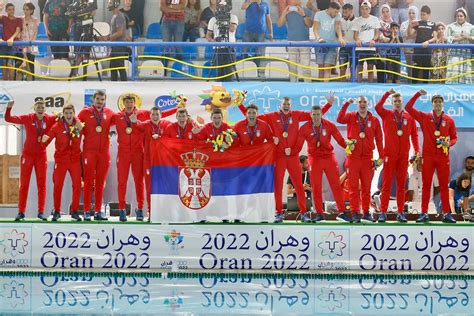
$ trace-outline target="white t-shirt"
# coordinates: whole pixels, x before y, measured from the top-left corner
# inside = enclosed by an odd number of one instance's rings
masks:
[[[364,18],[361,16],[355,19],[352,23],[352,30],[359,32],[359,37],[362,43],[368,43],[374,39],[375,34],[376,30],[380,29],[381,25],[380,20],[376,17],[371,15],[367,18]],[[375,50],[375,48],[369,48],[363,47],[365,48],[359,48],[356,50]]]
[[[355,20],[355,19],[351,21],[352,20],[345,20],[343,17],[341,20],[341,28],[343,35],[343,39],[347,42],[354,42],[354,32],[352,29],[352,25]]]
[[[208,31],[209,31],[213,32],[214,38],[220,37],[219,36],[219,31],[216,21],[217,23],[217,21],[215,17],[213,17],[209,20],[208,25]],[[236,31],[232,32],[229,31],[229,42],[236,42],[236,36],[235,38]],[[236,15],[231,14],[231,21],[230,19],[231,24],[239,25],[238,24],[238,19]]]

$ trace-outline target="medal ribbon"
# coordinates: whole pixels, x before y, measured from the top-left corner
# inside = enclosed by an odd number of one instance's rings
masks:
[[[185,138],[186,129],[186,125],[185,128],[183,130],[183,134],[181,137],[181,127],[178,125],[177,124],[178,130],[178,138],[183,139]]]
[[[37,135],[39,138],[42,134],[44,121],[44,115],[40,122],[37,118],[36,116],[35,118],[35,124]]]
[[[254,126],[253,130],[247,125],[246,126],[248,134],[250,138],[251,142],[253,142],[254,138],[255,135],[258,128],[258,124]],[[252,130],[252,132],[250,131]]]
[[[286,121],[284,116],[282,112],[278,113],[280,114],[281,122],[282,120],[283,128],[284,132],[287,132],[289,125],[289,124],[291,120],[291,115],[288,116],[288,120]]]
[[[220,131],[222,126],[221,124],[221,128],[220,126],[217,131],[215,129],[213,124],[212,127],[212,132],[215,138],[216,137],[220,134]]]
[[[357,116],[358,114],[358,121],[361,133],[365,133],[365,129],[369,118],[368,114],[363,120],[361,117],[358,112]]]
[[[93,113],[94,117],[97,123],[97,126],[101,126],[101,122],[103,117],[103,108],[99,113],[95,108],[94,106]],[[98,113],[98,114],[96,113],[97,111]]]
[[[72,137],[71,132],[69,128],[69,124],[65,121],[67,120],[63,120],[63,125],[67,135],[68,135],[69,140],[72,141]]]
[[[439,132],[440,128],[441,124],[442,124],[443,118],[444,113],[441,114],[439,122],[438,122],[434,113],[432,113],[433,120],[435,124],[437,132],[438,130]]]
[[[160,127],[158,122],[158,124],[154,124],[151,120],[150,122],[152,129],[152,134],[158,134],[159,136],[160,132]],[[178,133],[179,131],[179,125],[178,127]]]
[[[321,137],[323,125],[323,124],[322,120],[321,123],[319,127],[317,128],[315,127],[318,127],[313,124],[312,125],[313,132],[317,142],[319,142]]]
[[[129,116],[125,111],[124,113],[124,117],[128,128],[130,128],[132,124],[132,123]],[[132,113],[133,115],[133,112]]]
[[[397,111],[394,111],[394,117],[396,122],[397,128],[397,130],[402,130],[403,118],[403,111],[399,114],[401,114],[401,117],[399,121]]]

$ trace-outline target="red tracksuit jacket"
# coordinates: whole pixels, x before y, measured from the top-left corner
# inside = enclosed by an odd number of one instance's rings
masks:
[[[54,157],[56,162],[69,162],[80,161],[81,157],[81,151],[82,129],[79,135],[73,137],[70,133],[70,127],[76,125],[76,119],[74,119],[72,125],[70,125],[66,122],[61,120],[61,121],[56,122],[47,134],[49,138],[48,142],[45,145],[49,144],[55,137],[55,152]]]
[[[46,148],[37,138],[47,134],[51,127],[55,124],[56,116],[45,114],[44,115],[42,122],[38,120],[36,114],[34,113],[16,116],[11,116],[11,108],[7,108],[5,114],[5,121],[10,123],[17,124],[23,124],[26,132],[26,138],[23,146],[23,150],[22,154],[31,155],[46,154]]]
[[[201,128],[199,133],[197,134],[196,135],[197,139],[201,140],[205,140],[209,139],[211,140],[215,140],[216,136],[217,136],[226,130],[232,128],[227,123],[223,122],[222,122],[220,127],[218,128],[214,127],[213,123],[211,122],[206,124]]]
[[[280,111],[263,114],[258,116],[258,118],[266,122],[270,127],[274,136],[278,137],[279,141],[276,152],[278,157],[285,157],[285,148],[291,148],[291,156],[297,155],[300,153],[297,149],[297,141],[300,122],[311,121],[310,112],[297,110],[291,110],[289,114],[285,115]],[[289,122],[291,117],[291,124],[289,124],[287,129],[288,137],[284,138],[282,135],[284,131],[284,127],[283,126],[284,122]],[[329,110],[332,105],[327,103],[322,110],[323,115]],[[244,106],[240,104],[239,108],[245,116],[246,110]]]
[[[172,123],[166,128],[164,133],[164,137],[174,138],[177,139],[190,140],[197,139],[196,135],[192,134],[193,124],[187,122],[184,129],[179,126],[177,122],[173,122],[175,123]]]
[[[369,112],[367,114],[367,124],[364,131],[365,133],[365,139],[360,137],[361,130],[358,119],[358,112],[351,112],[347,113],[347,109],[350,103],[346,102],[341,109],[337,118],[337,122],[341,124],[347,124],[347,138],[356,140],[355,148],[352,152],[352,157],[359,158],[373,158],[373,150],[375,149],[374,140],[376,144],[380,160],[383,156],[383,137],[381,127],[378,119]]]
[[[410,147],[410,136],[415,152],[419,154],[419,148],[418,133],[416,123],[410,114],[405,111],[401,111],[401,115],[394,110],[389,110],[384,108],[384,104],[386,100],[390,95],[387,91],[376,105],[375,110],[382,119],[385,142],[384,152],[385,156],[394,157],[406,157],[409,155]],[[414,104],[419,96],[419,94],[412,97],[407,104]],[[397,135],[398,127],[397,122],[401,124],[402,136]]]
[[[110,148],[110,140],[109,135],[110,127],[115,124],[114,119],[114,113],[111,109],[107,108],[103,108],[102,118],[101,122],[102,130],[99,134],[96,130],[97,124],[95,117],[93,113],[95,110],[96,116],[100,115],[98,112],[93,106],[82,109],[78,116],[78,117],[85,125],[83,129],[84,137],[83,152],[94,152],[98,153],[103,152],[108,152]]]
[[[150,160],[151,158],[150,147],[150,143],[154,140],[153,135],[156,134],[161,138],[164,134],[166,129],[173,124],[169,121],[161,119],[157,125],[148,120],[144,122],[139,122],[136,127],[143,132],[145,143],[144,141],[144,146],[145,160]]]
[[[442,148],[437,148],[436,139],[439,137],[434,135],[436,129],[436,125],[434,121],[435,116],[434,112],[422,112],[414,108],[414,103],[412,104],[407,104],[406,109],[409,114],[420,124],[423,134],[423,157],[429,156],[444,157],[449,158],[449,154],[446,156],[443,152]],[[443,112],[442,117],[442,121],[440,127],[440,136],[450,136],[450,147],[455,145],[457,141],[457,135],[454,120],[448,115]],[[419,92],[415,96],[419,97]],[[436,118],[438,122],[440,118]]]
[[[238,139],[236,140],[240,146],[257,145],[262,144],[266,141],[269,142],[273,142],[273,135],[271,131],[270,127],[264,120],[257,119],[257,125],[253,127],[247,126],[247,119],[239,121],[233,128],[238,135]]]
[[[320,157],[324,158],[329,157],[334,154],[334,148],[331,143],[331,137],[333,137],[340,146],[344,148],[346,147],[345,141],[335,124],[328,120],[322,118],[322,123],[320,127],[314,126],[314,131],[312,121],[305,123],[300,129],[298,137],[298,148],[302,148],[301,147],[306,139],[308,146],[308,154],[312,157]],[[320,147],[317,146],[318,140],[318,132],[319,133],[319,137]]]
[[[128,114],[124,111],[114,114],[114,120],[118,136],[117,140],[118,144],[118,152],[121,154],[144,153],[144,136],[141,130],[137,128],[130,120],[130,116],[136,112],[138,121],[147,121],[150,117],[150,110],[135,110],[130,114]],[[133,128],[131,134],[127,134],[125,130],[129,127]]]

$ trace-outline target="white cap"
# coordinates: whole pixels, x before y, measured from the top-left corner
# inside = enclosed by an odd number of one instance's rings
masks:
[[[368,1],[363,1],[360,6],[362,7],[363,6],[367,6],[370,10],[371,8],[371,3]]]

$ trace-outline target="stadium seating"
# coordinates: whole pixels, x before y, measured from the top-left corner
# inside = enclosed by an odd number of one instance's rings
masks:
[[[217,75],[217,70],[215,69],[203,68],[202,71],[202,77],[209,78],[218,76]],[[208,62],[204,63],[204,66],[211,66],[211,62],[210,61],[206,61]]]
[[[172,66],[172,69],[178,70],[182,72],[187,73],[191,75],[196,75],[196,68],[191,66],[186,65],[179,62],[174,62]],[[173,71],[171,71],[171,78],[189,78],[189,77],[183,74]],[[193,63],[190,61],[184,61],[191,64]]]
[[[148,26],[147,31],[146,38],[149,39],[162,39],[161,26],[161,24],[159,23],[153,23]]]
[[[138,72],[140,80],[141,79],[161,79],[164,75],[164,69],[162,68],[156,68],[159,67],[163,67],[163,63],[161,61],[157,60],[147,60],[142,63],[141,68],[139,68],[139,72]],[[157,67],[155,68],[143,68],[145,67]]]

